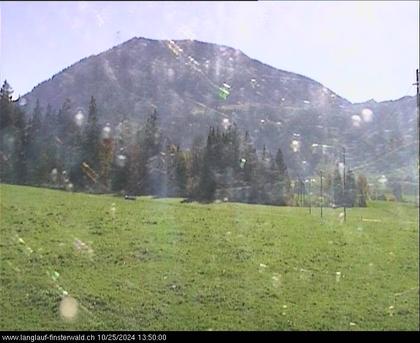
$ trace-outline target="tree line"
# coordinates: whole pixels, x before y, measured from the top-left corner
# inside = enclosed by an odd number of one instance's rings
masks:
[[[217,200],[278,205],[293,205],[297,188],[290,179],[280,146],[274,155],[265,148],[258,153],[248,132],[242,134],[234,123],[226,128],[210,127],[206,138],[196,136],[190,149],[182,149],[161,133],[157,109],[150,112],[142,126],[124,119],[115,127],[101,119],[94,96],[90,98],[87,116],[74,109],[70,100],[66,99],[58,111],[54,112],[49,105],[43,110],[38,100],[31,114],[26,114],[18,100],[12,100],[12,89],[6,80],[0,91],[0,124],[1,142],[0,157],[1,165],[0,178],[1,182],[60,188],[68,190],[136,195],[150,195],[170,197],[181,197],[206,202]],[[349,170],[344,181],[338,169],[332,175],[328,175],[324,193],[336,206],[366,206],[367,180],[361,174],[356,182],[354,174]]]

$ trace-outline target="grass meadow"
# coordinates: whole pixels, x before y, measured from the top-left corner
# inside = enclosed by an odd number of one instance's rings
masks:
[[[267,206],[230,203],[205,204],[181,203],[181,199],[156,199],[141,196],[135,202],[108,195],[92,195],[20,186],[0,185],[1,198],[0,241],[0,330],[285,330],[419,330],[419,247],[418,208],[412,204],[391,202],[370,202],[368,208],[347,209],[347,222],[343,222],[340,209],[324,209],[324,218],[320,219],[319,208],[313,208],[310,215],[308,208]],[[70,319],[60,314],[61,299],[70,297],[76,300],[77,306]]]

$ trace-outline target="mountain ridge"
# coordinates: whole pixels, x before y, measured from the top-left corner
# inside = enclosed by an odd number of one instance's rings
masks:
[[[93,57],[97,57],[111,51],[115,50],[117,48],[128,45],[132,43],[142,41],[160,43],[160,42],[171,41],[171,40],[165,40],[153,39],[140,36],[136,36],[128,40],[117,45],[115,45],[101,52],[84,57],[58,72],[54,74],[48,79],[41,82],[35,86],[29,91],[20,97],[24,97],[29,94],[37,87],[52,79],[73,66],[88,59]],[[315,82],[321,85],[337,95],[339,94],[335,92],[330,88],[326,86],[320,82],[303,74],[283,69],[278,68],[254,58],[250,57],[241,50],[227,45],[220,44],[202,41],[200,40],[182,39],[177,40],[172,40],[177,43],[189,42],[198,43],[196,44],[215,45],[224,48],[230,49],[236,51],[240,53],[251,60],[264,66],[286,73],[295,75],[302,78],[306,79],[311,82]],[[367,104],[371,101],[377,103],[381,103],[401,100],[404,98],[414,98],[416,95],[404,95],[398,98],[379,101],[377,101],[373,98],[363,101],[352,102],[343,96],[338,96],[345,100],[350,104],[356,105],[359,104]]]
[[[394,137],[406,135],[413,130],[412,126],[415,115],[415,97],[405,96],[399,99],[377,102],[372,99],[362,103],[352,103],[317,81],[303,75],[279,69],[252,58],[239,50],[228,46],[193,40],[159,40],[140,37],[133,38],[98,54],[81,59],[35,87],[23,96],[27,101],[26,109],[30,112],[38,98],[44,108],[49,103],[56,112],[66,98],[70,98],[75,108],[81,109],[86,113],[90,96],[96,97],[103,121],[117,125],[124,117],[139,122],[156,106],[160,114],[164,133],[182,147],[189,146],[196,135],[205,135],[209,126],[222,126],[222,121],[226,119],[231,123],[235,122],[241,130],[248,131],[259,150],[265,145],[274,152],[279,146],[288,147],[296,135],[302,140],[302,152],[298,158],[291,149],[286,149],[285,155],[293,169],[297,169],[298,160],[313,160],[311,164],[314,170],[316,162],[312,157],[310,148],[311,144],[354,145],[355,138],[362,141],[368,136],[376,136],[375,140],[368,140],[373,150],[361,153],[360,162],[378,153],[377,146],[385,144],[380,136],[387,130],[398,130]],[[373,113],[373,119],[364,121],[361,113],[365,107]],[[359,116],[358,123],[353,122]]]

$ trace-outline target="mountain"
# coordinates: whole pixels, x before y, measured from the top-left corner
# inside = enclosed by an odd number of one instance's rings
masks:
[[[316,81],[301,75],[277,69],[249,57],[239,50],[224,46],[191,40],[170,41],[134,38],[100,54],[83,59],[36,86],[32,91],[25,95],[27,114],[31,111],[38,98],[43,108],[49,104],[57,111],[67,97],[71,99],[75,113],[80,109],[86,113],[91,94],[96,98],[103,123],[107,122],[115,126],[125,118],[140,122],[151,112],[152,108],[157,108],[164,133],[183,148],[188,148],[195,136],[206,134],[210,125],[222,127],[233,122],[241,129],[249,132],[259,151],[266,145],[273,153],[280,146],[284,151],[286,160],[293,175],[311,174],[329,158],[341,159],[341,146],[346,146],[349,166],[373,173],[394,172],[398,170],[415,175],[416,102],[414,97],[405,97],[398,100],[378,103],[372,100],[365,103],[353,104]]]

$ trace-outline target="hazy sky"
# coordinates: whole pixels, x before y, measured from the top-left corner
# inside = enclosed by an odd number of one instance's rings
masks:
[[[313,78],[352,102],[360,102],[374,98],[378,101],[394,99],[415,94],[415,70],[419,64],[419,1],[413,1],[358,1],[352,2],[336,1],[305,1],[299,2],[272,1],[264,2],[1,2],[1,47],[0,51],[1,81],[8,79],[15,91],[15,95],[24,94],[40,83],[66,67],[87,56],[99,53],[135,36],[156,39],[182,39],[187,38],[226,45],[239,49],[249,56],[280,69],[294,72]]]

